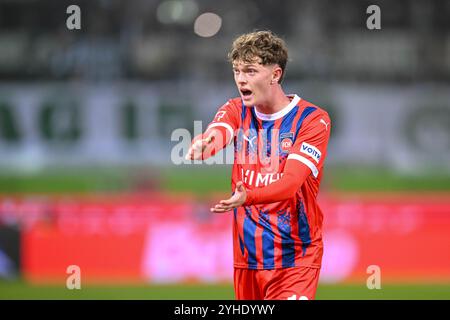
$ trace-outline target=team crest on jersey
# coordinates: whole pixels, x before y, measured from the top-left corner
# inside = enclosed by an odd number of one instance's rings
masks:
[[[283,133],[281,134],[279,139],[280,141],[280,148],[282,153],[285,153],[289,151],[293,144],[294,133],[293,132],[289,132],[287,133]]]

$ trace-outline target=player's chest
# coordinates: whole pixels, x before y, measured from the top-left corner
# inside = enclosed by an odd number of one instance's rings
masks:
[[[284,160],[295,141],[295,132],[289,128],[282,128],[272,125],[268,126],[262,126],[242,127],[237,130],[235,135],[234,144],[235,152],[243,157],[253,159],[253,163],[255,163],[257,156],[263,164],[268,157],[276,158],[280,158],[279,161]]]

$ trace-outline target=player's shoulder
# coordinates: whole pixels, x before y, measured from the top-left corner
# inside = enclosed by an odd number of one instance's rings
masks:
[[[238,111],[242,109],[243,103],[242,105],[242,100],[239,98],[232,98],[228,100],[220,107],[222,108],[226,108],[226,109],[234,111]]]
[[[243,103],[241,98],[239,97],[234,97],[236,98],[232,98],[227,101],[228,104],[232,107],[241,109],[243,107]]]
[[[232,98],[227,101],[220,109],[233,114],[241,116],[243,114],[241,113],[247,114],[249,107],[245,106],[241,98],[239,97],[235,97],[237,98]]]
[[[308,116],[307,118],[308,120],[312,120],[318,118],[323,118],[324,120],[328,120],[328,122],[331,120],[329,115],[327,111],[322,107],[309,101],[302,98],[301,98],[298,104],[299,108],[304,111],[306,110],[308,112]]]

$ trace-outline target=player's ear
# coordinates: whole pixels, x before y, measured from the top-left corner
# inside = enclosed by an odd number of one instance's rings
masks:
[[[275,66],[272,73],[272,78],[271,83],[274,84],[279,83],[279,81],[281,78],[282,74],[282,70],[280,66],[276,65]]]

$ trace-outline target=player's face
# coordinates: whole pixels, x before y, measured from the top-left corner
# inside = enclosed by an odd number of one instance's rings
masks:
[[[273,76],[273,66],[265,66],[260,63],[260,57],[252,63],[240,61],[233,61],[233,67],[234,79],[245,105],[251,106],[261,104],[265,104],[269,99],[271,83]]]

